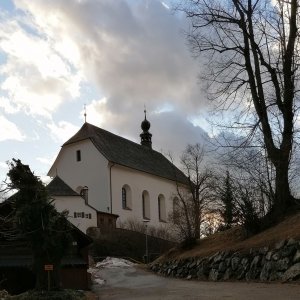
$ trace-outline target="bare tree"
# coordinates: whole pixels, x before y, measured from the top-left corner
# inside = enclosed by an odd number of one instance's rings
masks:
[[[185,0],[177,9],[184,11],[191,22],[191,30],[188,35],[188,39],[192,52],[196,55],[203,55],[207,58],[205,77],[208,83],[208,92],[212,100],[218,100],[218,107],[227,111],[233,108],[240,113],[232,127],[243,129],[249,139],[261,134],[262,135],[267,157],[275,168],[274,201],[268,218],[275,220],[291,206],[295,203],[290,191],[289,170],[296,130],[295,123],[298,117],[299,99],[299,61],[300,49],[299,42],[300,38],[298,29],[300,21],[299,0]]]
[[[177,200],[174,204],[174,210],[170,217],[171,220],[185,241],[192,241],[200,238],[201,234],[201,226],[203,219],[204,213],[211,202],[213,198],[212,182],[214,178],[213,172],[204,166],[203,162],[204,154],[204,149],[198,144],[194,145],[188,145],[181,158],[181,163],[184,171],[188,178],[188,186],[181,186],[177,183]]]

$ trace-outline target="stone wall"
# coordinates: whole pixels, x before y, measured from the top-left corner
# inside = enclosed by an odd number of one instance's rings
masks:
[[[227,251],[219,252],[212,256],[201,258],[196,257],[178,260],[174,260],[166,261],[161,263],[157,262],[153,262],[150,266],[151,270],[165,276],[190,279],[209,280],[215,281],[220,280],[236,280],[259,281],[288,281],[300,279],[300,242],[293,239],[285,240],[278,243],[272,248],[265,247],[258,249],[251,249],[248,253],[243,253]]]

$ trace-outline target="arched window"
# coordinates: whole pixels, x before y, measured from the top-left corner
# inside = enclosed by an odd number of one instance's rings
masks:
[[[80,190],[80,196],[84,199],[86,204],[88,203],[88,188],[89,187],[85,186]]]
[[[165,222],[166,220],[166,213],[165,198],[161,193],[158,197],[158,209],[159,221],[161,221]]]
[[[122,187],[122,208],[125,209],[130,209],[131,211],[132,207],[132,202],[131,191],[130,187],[127,184]]]
[[[143,191],[142,196],[142,205],[143,219],[148,220],[150,219],[150,202],[149,193],[147,191]]]

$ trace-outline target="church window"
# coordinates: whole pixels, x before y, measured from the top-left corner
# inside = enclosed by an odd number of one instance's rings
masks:
[[[127,205],[127,197],[126,190],[123,186],[122,191],[122,208],[125,209],[126,209]]]
[[[165,198],[161,193],[158,197],[158,209],[159,221],[166,222],[166,213]]]
[[[130,187],[127,184],[122,187],[122,207],[123,209],[127,209],[131,210],[132,208],[132,198],[131,191]]]
[[[82,151],[78,150],[76,152],[76,159],[77,161],[81,161],[81,152]]]
[[[150,202],[149,193],[147,191],[143,191],[142,196],[142,207],[143,219],[148,220],[150,219]]]

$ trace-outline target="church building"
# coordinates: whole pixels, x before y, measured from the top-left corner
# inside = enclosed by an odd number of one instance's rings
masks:
[[[84,232],[90,227],[115,226],[117,217],[117,223],[122,223],[129,219],[133,219],[139,222],[147,221],[150,226],[164,226],[168,221],[168,216],[173,210],[173,205],[176,198],[177,185],[187,185],[188,181],[187,177],[162,154],[152,149],[152,135],[149,131],[150,123],[147,119],[145,110],[145,118],[141,124],[142,131],[140,135],[141,143],[136,143],[107,131],[86,122],[83,125],[77,133],[64,143],[56,159],[48,173],[53,179],[48,186],[48,190],[54,199],[55,205],[60,212],[65,209],[69,210],[70,221]]]

